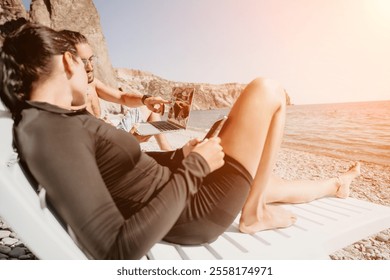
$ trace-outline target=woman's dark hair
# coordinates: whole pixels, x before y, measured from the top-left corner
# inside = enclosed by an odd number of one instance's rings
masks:
[[[0,52],[0,97],[5,106],[10,110],[14,119],[18,116],[20,112],[25,106],[25,100],[29,100],[33,82],[49,77],[53,69],[53,56],[63,54],[67,51],[77,57],[77,52],[73,43],[68,41],[62,34],[48,27],[39,24],[31,23],[27,23],[6,37]]]
[[[66,39],[75,45],[82,44],[88,44],[88,41],[86,37],[82,34],[80,32],[69,30],[64,29],[64,30],[59,31]]]

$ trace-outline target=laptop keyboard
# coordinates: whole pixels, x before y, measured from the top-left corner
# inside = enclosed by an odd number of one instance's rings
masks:
[[[149,123],[151,124],[155,127],[161,131],[169,131],[176,130],[180,129],[180,128],[174,125],[169,123],[170,122],[162,121],[156,121]]]

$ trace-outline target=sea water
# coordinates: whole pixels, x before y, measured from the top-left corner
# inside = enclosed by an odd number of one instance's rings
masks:
[[[390,101],[378,101],[374,102],[340,103],[331,104],[301,105],[288,106],[284,138],[282,145],[284,147],[305,151],[317,154],[346,159],[370,162],[390,166]],[[207,129],[219,116],[227,114],[231,109],[217,109],[219,110],[195,111],[191,112],[189,127],[195,129]]]

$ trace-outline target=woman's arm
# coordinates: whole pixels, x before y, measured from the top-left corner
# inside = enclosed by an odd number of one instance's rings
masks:
[[[165,152],[158,151],[154,151],[146,152],[146,154],[150,156],[154,159],[161,165],[169,167],[169,168],[172,172],[176,170],[181,165],[184,158],[183,150],[181,149],[177,149],[177,150]]]
[[[76,129],[69,125],[62,125],[60,129],[50,134],[41,131],[25,139],[20,136],[21,146],[25,147],[23,154],[32,173],[40,184],[46,189],[49,201],[64,221],[71,226],[81,244],[85,247],[94,258],[135,259],[140,258],[157,242],[161,240],[173,225],[183,210],[190,195],[196,193],[203,177],[209,173],[208,165],[200,155],[194,153],[186,158],[171,176],[170,180],[146,206],[125,221],[115,204],[102,178],[96,163],[95,154],[94,138],[84,128]],[[29,144],[23,145],[27,140]]]

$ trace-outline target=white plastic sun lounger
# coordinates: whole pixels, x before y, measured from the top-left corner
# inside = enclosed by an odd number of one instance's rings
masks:
[[[328,259],[331,253],[352,243],[390,227],[390,207],[383,206],[351,198],[345,199],[324,198],[307,204],[285,205],[298,215],[297,223],[289,228],[265,231],[251,235],[239,233],[237,220],[213,243],[196,246],[182,246],[161,242],[155,245],[144,258],[151,259],[294,259]],[[12,228],[27,247],[40,259],[87,259],[87,255],[78,247],[66,230],[46,206],[44,188],[37,194],[26,178],[17,161],[17,155],[12,148],[12,121],[9,114],[0,102],[0,133],[1,137],[0,154],[0,215]]]
[[[28,248],[40,259],[86,259],[85,255],[76,245],[62,226],[46,206],[44,189],[41,190],[38,195],[28,181],[20,167],[17,160],[17,154],[13,151],[12,144],[12,129],[13,121],[8,112],[4,110],[3,106],[0,101],[0,133],[1,137],[0,158],[0,217],[6,221],[13,229]]]
[[[344,200],[331,198],[325,198],[310,203],[284,206],[294,212],[298,217],[297,223],[288,228],[264,231],[252,235],[239,233],[238,228],[238,218],[214,243],[191,247],[160,243],[155,245],[147,255],[149,259],[273,259],[288,259],[329,259],[329,255],[340,249],[389,227],[390,223],[390,208],[350,198]]]

